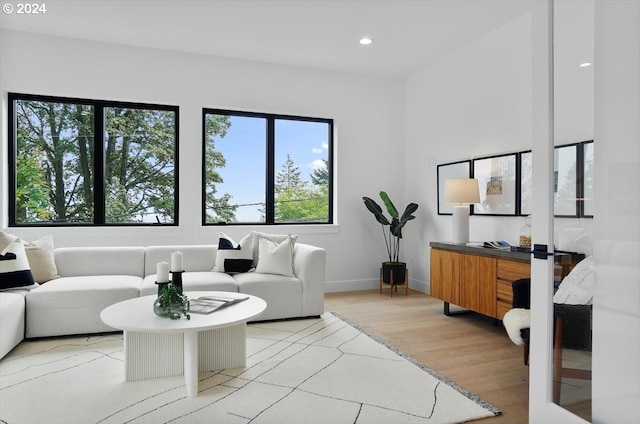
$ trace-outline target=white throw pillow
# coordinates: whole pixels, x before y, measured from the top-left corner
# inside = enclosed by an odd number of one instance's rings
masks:
[[[293,242],[291,236],[287,236],[281,243],[277,243],[265,237],[260,237],[258,242],[259,246],[259,259],[256,268],[257,273],[275,274],[289,276],[294,276],[293,269]]]
[[[293,249],[297,240],[298,236],[297,234],[272,234],[255,231],[252,232],[253,238],[253,254],[254,266],[259,262],[259,241],[261,237],[265,238],[277,244],[279,244],[284,241],[289,236],[291,240],[292,249]]]
[[[45,236],[30,243],[23,240],[26,255],[31,271],[34,280],[41,284],[53,279],[59,278],[54,258],[54,248],[53,237],[49,236]],[[18,238],[10,233],[0,232],[0,250],[3,249]]]
[[[32,286],[34,281],[29,265],[22,240],[17,238],[0,252],[0,289],[5,289]]]
[[[220,236],[218,246],[218,250],[216,255],[216,259],[214,267],[211,271],[218,272],[225,272],[225,268],[224,264],[226,259],[253,259],[252,246],[252,235],[250,234],[246,235],[240,242],[236,243],[231,237],[220,231]],[[229,246],[236,246],[230,249]]]
[[[589,256],[578,263],[566,277],[562,281],[553,298],[554,303],[578,305],[591,305],[593,300],[593,291],[596,286],[593,257]]]

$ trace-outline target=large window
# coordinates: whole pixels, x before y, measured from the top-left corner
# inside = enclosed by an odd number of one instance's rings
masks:
[[[10,183],[10,226],[48,225],[112,225],[177,224],[178,126],[178,107],[27,95],[9,93],[9,112],[13,123],[10,127],[9,171]]]
[[[332,170],[331,157],[333,126],[332,120],[326,119],[286,116],[221,110],[203,109],[203,224],[277,224],[332,223]]]

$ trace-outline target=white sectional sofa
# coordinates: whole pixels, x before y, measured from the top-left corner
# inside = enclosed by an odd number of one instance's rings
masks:
[[[144,275],[145,247],[74,247],[56,249],[54,253],[55,261],[60,278],[53,279],[28,292],[26,296],[26,337],[29,338],[114,331],[111,327],[106,326],[99,317],[101,311],[108,306],[123,300],[138,297]]]
[[[23,340],[25,325],[24,321],[25,317],[25,293],[5,292],[0,292],[0,358],[4,357],[10,351]]]
[[[266,320],[318,316],[324,312],[324,288],[326,251],[321,248],[301,243],[294,243],[292,257],[293,276],[257,272],[253,271],[235,274],[213,271],[218,251],[218,245],[186,245],[107,247],[67,247],[54,249],[54,256],[59,278],[55,278],[30,290],[5,291],[0,293],[0,359],[25,337],[30,338],[118,331],[104,324],[99,317],[101,311],[111,304],[134,297],[157,294],[156,271],[157,262],[170,261],[172,252],[181,251],[184,259],[183,288],[184,292],[209,290],[239,292],[258,296],[267,302],[267,309],[257,320]]]

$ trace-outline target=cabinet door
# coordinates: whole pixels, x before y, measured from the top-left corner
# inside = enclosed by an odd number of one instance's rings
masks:
[[[459,284],[460,254],[448,251],[436,249],[431,249],[430,274],[430,294],[431,296],[453,304],[459,304],[460,299]]]
[[[478,295],[480,282],[478,281],[479,269],[479,256],[466,254],[462,256],[461,263],[460,288],[460,306],[473,311],[479,311],[479,300]]]
[[[497,295],[496,276],[497,262],[496,258],[480,257],[478,267],[479,272],[478,277],[479,284],[478,297],[479,307],[478,312],[491,317],[497,317],[497,305],[496,301]]]
[[[460,276],[460,306],[480,313],[492,317],[496,317],[496,259],[488,257],[467,254],[462,256]]]

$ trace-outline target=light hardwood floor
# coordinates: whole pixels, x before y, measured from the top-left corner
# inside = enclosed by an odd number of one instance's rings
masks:
[[[410,291],[406,297],[402,288],[391,299],[388,288],[381,294],[376,290],[325,294],[325,311],[338,313],[370,334],[378,337],[503,411],[500,416],[474,421],[474,423],[528,423],[528,399],[529,367],[524,365],[522,347],[512,344],[499,320],[496,326],[493,319],[474,313],[469,313],[446,317],[443,313],[443,302],[420,292]]]

